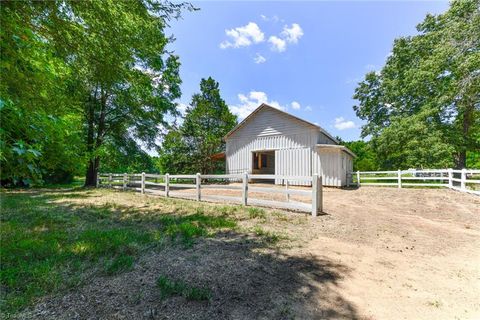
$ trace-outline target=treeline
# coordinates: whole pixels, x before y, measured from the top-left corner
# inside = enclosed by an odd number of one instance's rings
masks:
[[[384,164],[388,162],[388,159],[382,159],[380,154],[376,153],[376,146],[370,141],[359,140],[346,142],[341,140],[341,138],[337,137],[341,144],[347,147],[355,153],[357,157],[353,160],[353,171],[370,171],[408,169],[414,168],[419,169],[423,168],[427,169],[436,168],[449,168],[453,166],[443,166],[433,163],[429,166],[422,165],[421,158],[418,162],[414,161],[408,161],[403,163],[397,162],[388,166]],[[480,168],[480,152],[470,151],[467,152],[466,167],[469,168]],[[446,163],[453,163],[452,155],[449,158],[445,159]]]
[[[356,162],[379,169],[436,168],[453,167],[457,168],[472,167],[479,168],[480,136],[480,0],[460,0],[452,2],[448,11],[439,15],[429,15],[417,27],[418,35],[396,39],[386,63],[380,71],[368,73],[356,89],[354,97],[359,103],[354,108],[358,117],[367,122],[362,128],[362,137],[370,139],[368,143],[352,143],[352,149],[359,147],[366,156]]]

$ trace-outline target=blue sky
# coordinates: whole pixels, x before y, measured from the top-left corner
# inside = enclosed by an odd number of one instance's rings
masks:
[[[361,120],[356,117],[352,108],[355,102],[352,98],[356,84],[367,71],[381,69],[396,37],[416,34],[415,26],[429,13],[438,14],[448,9],[448,2],[419,2],[409,1],[401,2],[381,1],[359,2],[265,2],[247,1],[243,2],[192,2],[201,10],[194,12],[185,12],[181,20],[172,22],[169,31],[177,40],[168,47],[179,55],[181,62],[182,93],[181,104],[188,104],[193,93],[198,92],[201,78],[211,76],[220,83],[221,93],[232,111],[242,119],[261,102],[267,102],[297,116],[320,125],[333,135],[337,135],[346,140],[359,139]]]

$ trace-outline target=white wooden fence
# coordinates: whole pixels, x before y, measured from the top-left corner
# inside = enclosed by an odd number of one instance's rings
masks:
[[[347,181],[349,185],[352,184],[358,186],[364,185],[367,186],[394,186],[401,188],[406,186],[437,187],[444,187],[464,192],[480,195],[480,170],[476,169],[464,169],[460,170],[448,169],[430,169],[418,170],[411,169],[407,170],[387,171],[358,171],[348,173]]]
[[[202,175],[198,173],[194,175],[164,175],[143,173],[139,174],[127,174],[99,173],[97,180],[97,187],[103,186],[141,191],[142,195],[146,193],[170,197],[189,199],[199,201],[230,202],[248,205],[288,209],[303,212],[311,212],[313,217],[323,212],[323,196],[322,177],[318,175],[308,176],[289,176],[254,174],[246,174]],[[250,193],[281,194],[285,195],[285,201],[268,200],[253,197],[248,194]],[[298,180],[312,182],[311,190],[300,189],[291,187],[291,182]],[[275,180],[283,180],[284,187],[280,187],[276,185],[257,185],[252,181]],[[311,199],[311,204],[291,199],[293,195]],[[242,194],[240,196],[233,196],[228,194],[232,190]],[[213,188],[214,194],[203,192],[201,191]]]

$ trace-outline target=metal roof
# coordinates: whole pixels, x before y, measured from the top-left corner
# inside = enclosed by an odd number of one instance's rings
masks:
[[[341,145],[323,144],[316,144],[316,147],[320,148],[324,148],[339,149],[349,154],[354,157],[357,157],[355,153],[354,153],[349,149],[345,146]]]

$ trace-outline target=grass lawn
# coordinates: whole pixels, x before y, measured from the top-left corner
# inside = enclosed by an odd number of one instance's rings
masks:
[[[239,217],[250,219],[264,218],[263,209],[202,204],[174,199],[152,198],[126,204],[115,202],[96,202],[95,199],[107,197],[116,192],[108,190],[75,189],[42,189],[7,191],[1,191],[1,261],[0,276],[2,289],[1,296],[1,310],[8,314],[13,314],[31,304],[35,299],[45,295],[80,286],[95,276],[110,276],[131,270],[140,255],[149,250],[160,250],[168,246],[191,247],[197,237],[209,237],[220,231],[236,229]],[[181,295],[194,299],[205,299],[209,297],[208,289],[191,287],[187,284],[159,277],[158,284],[163,295]],[[267,242],[276,242],[280,237],[255,225],[254,233],[265,238]],[[142,196],[130,193],[129,198],[137,199]]]

